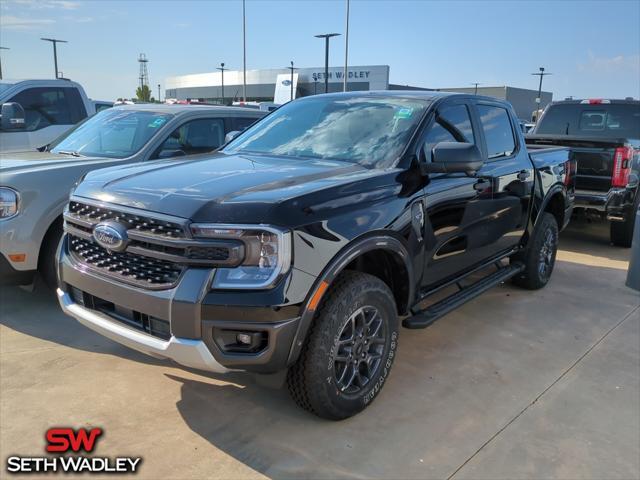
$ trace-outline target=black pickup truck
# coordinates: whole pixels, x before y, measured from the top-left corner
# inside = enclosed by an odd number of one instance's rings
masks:
[[[610,238],[614,245],[631,248],[636,212],[640,203],[640,101],[630,99],[622,100],[590,99],[554,102],[547,107],[534,130],[526,139],[528,144],[551,146],[570,146],[572,158],[577,161],[576,193],[576,211],[595,214],[610,221]]]
[[[575,171],[566,148],[527,149],[510,104],[484,97],[426,92],[360,92],[311,96],[288,103],[235,138],[217,153],[106,169],[87,174],[76,187],[64,216],[66,233],[58,254],[59,300],[64,311],[105,336],[153,356],[169,358],[185,366],[216,372],[239,370],[268,374],[280,371],[298,405],[324,418],[342,419],[360,412],[377,396],[389,374],[398,347],[399,317],[408,329],[425,328],[461,304],[507,279],[532,290],[545,286],[553,271],[559,232],[569,221],[573,205]]]

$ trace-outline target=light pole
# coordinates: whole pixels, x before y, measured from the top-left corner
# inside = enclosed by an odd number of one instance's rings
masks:
[[[246,43],[246,27],[245,4],[245,0],[242,0],[242,7],[243,29],[243,102],[247,103],[246,102]]]
[[[161,103],[161,85],[159,84],[157,84],[158,92],[158,103]]]
[[[3,77],[2,78],[2,73],[1,58],[0,60],[0,81]],[[6,47],[0,47],[0,50],[10,50],[10,48]]]
[[[222,61],[221,66],[216,68],[221,71],[221,87],[222,101],[222,105],[226,104],[225,103],[224,88],[224,71],[227,70],[223,61]]]
[[[323,34],[315,35],[316,38],[325,38],[325,93],[328,93],[328,82],[329,48],[329,39],[332,37],[341,35],[338,33],[331,33],[327,34]]]
[[[347,90],[348,63],[348,52],[349,30],[349,19],[350,1],[346,0],[346,19],[345,24],[346,22],[345,29],[345,62],[343,76],[343,91],[346,92]]]
[[[58,66],[57,57],[57,43],[68,43],[67,41],[58,39],[46,38],[41,38],[41,40],[46,41],[52,42],[53,46],[54,59],[55,77],[56,79],[59,78]]]
[[[477,95],[478,89],[478,85],[480,85],[480,83],[476,82],[471,84],[474,85],[475,89],[474,91],[474,95]]]
[[[290,81],[290,100],[293,100],[294,96],[294,72],[297,68],[294,67],[294,62],[292,61],[290,62],[291,66],[287,67],[290,71],[291,76]]]
[[[537,73],[532,73],[532,75],[537,76],[539,76],[539,84],[538,95],[536,99],[536,105],[537,103],[536,112],[536,120],[537,120],[541,106],[541,96],[543,77],[547,75],[551,75],[551,73],[549,73],[545,72],[545,68],[543,67],[539,67],[539,72]]]

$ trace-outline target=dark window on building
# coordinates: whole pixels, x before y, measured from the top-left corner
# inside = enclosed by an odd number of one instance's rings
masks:
[[[492,159],[509,156],[515,151],[515,141],[509,115],[507,110],[500,107],[484,105],[478,105],[478,109],[487,147],[488,158]]]
[[[475,139],[468,109],[465,105],[453,105],[455,106],[445,107],[437,112],[435,121],[429,129],[425,139],[426,151],[431,151],[438,143],[445,142],[458,142],[475,143]]]
[[[214,150],[221,146],[224,142],[225,132],[223,119],[217,118],[203,119],[193,120],[184,124],[176,129],[165,141],[159,149],[156,157],[161,156],[166,157],[171,156],[188,155],[200,153],[206,153]]]
[[[35,131],[53,125],[73,125],[86,117],[86,110],[79,92],[73,88],[61,88],[40,87],[27,89],[15,95],[10,101],[19,103],[25,109],[26,131]]]

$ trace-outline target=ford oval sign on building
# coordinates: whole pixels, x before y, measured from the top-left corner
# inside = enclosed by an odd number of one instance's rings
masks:
[[[128,240],[125,226],[116,222],[103,222],[105,223],[100,223],[93,229],[93,236],[95,240],[99,245],[108,250],[117,252],[124,251],[126,248]]]

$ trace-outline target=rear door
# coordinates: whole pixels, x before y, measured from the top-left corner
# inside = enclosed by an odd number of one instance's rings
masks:
[[[518,245],[523,237],[529,218],[529,211],[532,199],[535,173],[534,168],[522,139],[522,135],[517,130],[518,126],[514,116],[503,103],[480,100],[473,100],[475,113],[479,127],[485,164],[479,173],[491,182],[492,200],[495,215],[488,225],[493,243],[486,249],[495,256]]]

